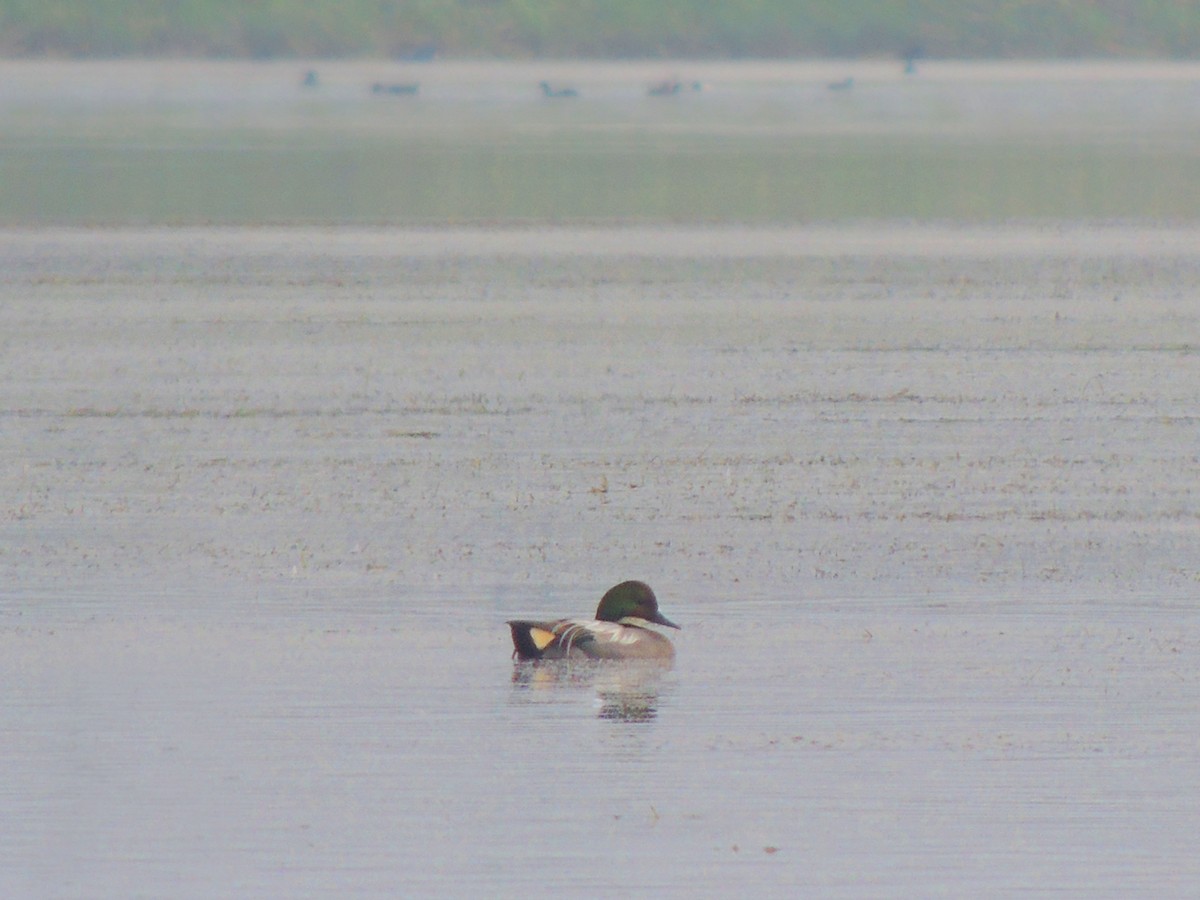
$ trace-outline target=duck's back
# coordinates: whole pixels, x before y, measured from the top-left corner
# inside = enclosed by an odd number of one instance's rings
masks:
[[[553,622],[509,621],[516,655],[522,660],[553,659],[671,659],[674,655],[673,646],[667,638],[649,629],[610,622],[566,619]]]

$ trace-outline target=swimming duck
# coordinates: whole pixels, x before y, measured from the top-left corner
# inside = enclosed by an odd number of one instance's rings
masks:
[[[679,94],[683,87],[682,83],[677,79],[673,78],[669,78],[651,85],[647,90],[648,96],[673,96]]]
[[[374,94],[398,96],[415,96],[419,91],[420,83],[392,83],[374,82],[371,87],[371,92]]]
[[[604,594],[598,606],[594,620],[568,619],[546,622],[515,620],[509,621],[514,647],[514,657],[523,660],[552,659],[616,659],[671,660],[675,650],[667,638],[646,626],[653,624],[679,629],[659,612],[657,600],[651,588],[643,582],[630,580],[617,585]]]
[[[545,98],[574,98],[579,96],[578,90],[573,87],[555,87],[545,81],[540,81],[539,86]]]

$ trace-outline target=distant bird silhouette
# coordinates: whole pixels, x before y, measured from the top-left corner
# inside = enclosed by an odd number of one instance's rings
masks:
[[[580,96],[578,90],[572,87],[555,88],[545,81],[541,81],[539,85],[545,98],[572,98]]]
[[[832,91],[849,91],[854,85],[855,81],[853,77],[847,77],[841,80],[833,82],[827,84],[827,88]]]
[[[301,81],[301,85],[306,88],[315,88],[319,86],[319,79],[317,71],[309,68],[304,74]]]
[[[650,85],[647,89],[647,96],[674,96],[681,93],[686,89],[696,93],[704,90],[704,84],[696,80],[686,85],[677,78],[670,78]]]
[[[407,96],[416,95],[419,90],[419,83],[385,83],[377,82],[372,85],[371,92],[374,94],[400,96]]]
[[[917,67],[916,63],[918,59],[923,58],[924,54],[923,48],[917,45],[913,45],[906,49],[902,55],[904,62],[904,72],[909,75],[917,73]]]

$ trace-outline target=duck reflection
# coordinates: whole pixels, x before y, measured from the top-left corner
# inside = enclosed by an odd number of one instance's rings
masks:
[[[521,700],[525,702],[560,699],[576,692],[594,692],[599,705],[598,717],[607,720],[631,723],[646,723],[656,720],[664,677],[671,668],[670,662],[653,661],[633,663],[602,660],[569,660],[547,661],[520,661],[514,665],[512,680],[515,691],[522,692]]]

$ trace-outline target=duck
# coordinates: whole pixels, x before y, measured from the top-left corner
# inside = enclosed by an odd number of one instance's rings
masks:
[[[674,647],[668,638],[647,626],[656,625],[680,629],[659,611],[657,597],[645,582],[629,580],[612,587],[601,598],[594,619],[561,619],[553,621],[508,620],[514,647],[513,658],[521,661],[574,659],[639,660],[670,661],[674,656]]]
[[[539,86],[545,98],[575,98],[579,96],[578,90],[573,87],[555,87],[545,81],[540,81]]]
[[[399,96],[411,96],[416,95],[419,91],[419,83],[392,83],[374,82],[371,87],[371,92],[375,94]]]
[[[673,96],[678,94],[682,91],[683,87],[682,83],[677,79],[673,78],[669,78],[654,84],[647,88],[647,94],[650,96]]]
[[[656,97],[675,96],[681,93],[686,89],[697,93],[704,90],[705,86],[702,82],[694,81],[686,85],[677,78],[668,78],[649,86],[646,92],[648,96]]]

